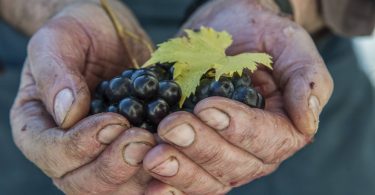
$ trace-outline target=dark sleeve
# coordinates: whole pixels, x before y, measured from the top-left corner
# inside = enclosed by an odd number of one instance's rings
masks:
[[[375,0],[321,0],[321,9],[323,17],[327,26],[334,32],[341,35],[348,36],[370,35],[374,31],[375,25]]]

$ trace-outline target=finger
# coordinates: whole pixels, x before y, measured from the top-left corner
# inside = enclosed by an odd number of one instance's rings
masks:
[[[225,3],[225,1],[218,1],[212,2],[210,6],[202,7],[184,27],[195,28],[202,26],[202,25],[212,27],[218,30],[227,30],[233,37],[233,44],[227,52],[232,55],[249,51],[265,52],[274,57],[273,73],[276,82],[283,92],[284,99],[286,103],[286,110],[299,131],[309,136],[314,135],[318,127],[319,115],[332,93],[333,87],[333,81],[309,34],[301,27],[286,18],[281,17],[273,12],[261,6],[258,2],[243,0],[236,0],[235,3]],[[235,23],[223,23],[223,21],[238,21]]]
[[[228,187],[225,186],[219,182],[184,155],[170,145],[161,144],[152,149],[145,157],[143,165],[146,171],[150,173],[152,177],[174,187],[187,194],[223,194],[228,191]]]
[[[277,37],[276,43],[268,43],[275,45],[280,43],[284,48],[282,49],[277,46],[272,49],[270,45],[266,44],[269,48],[266,49],[279,56],[275,62],[274,74],[277,82],[283,90],[283,93],[287,111],[294,123],[301,132],[308,135],[314,135],[318,127],[319,116],[323,108],[326,104],[333,91],[333,82],[331,77],[313,42],[307,33],[299,27],[288,27],[283,29],[282,35]]]
[[[184,193],[173,187],[169,185],[164,183],[157,180],[152,180],[148,186],[146,190],[145,195],[184,195]]]
[[[64,25],[60,26],[55,25],[55,27],[45,28],[38,32],[31,40],[28,47],[28,61],[32,75],[36,84],[38,93],[46,107],[47,111],[52,115],[58,125],[64,128],[68,128],[84,117],[89,112],[90,92],[85,80],[79,68],[85,64],[86,52],[89,42],[78,32],[69,28],[64,28]],[[76,40],[81,36],[81,40]]]
[[[180,151],[218,180],[225,185],[233,187],[246,183],[262,174],[263,174],[265,167],[261,161],[247,152],[229,143],[211,128],[203,123],[192,114],[185,112],[177,112],[179,113],[172,114],[160,123],[158,133],[163,140],[174,145]]]
[[[316,133],[319,123],[319,115],[331,96],[333,89],[333,81],[326,67],[326,66],[309,34],[301,27],[285,18],[278,17],[273,20],[269,20],[267,27],[262,27],[263,35],[263,48],[261,50],[269,53],[275,57],[273,74],[276,82],[282,90],[285,103],[285,108],[298,130],[306,135],[312,136]],[[278,29],[273,31],[267,28]]]
[[[244,149],[254,155],[268,164],[272,164],[280,162],[293,154],[311,140],[297,131],[287,117],[279,113],[273,113],[266,111],[251,108],[241,103],[224,98],[216,97],[212,97],[199,102],[195,108],[195,112],[200,119],[210,126],[216,129],[218,133],[231,143]]]
[[[83,120],[66,132],[55,127],[53,120],[45,109],[44,105],[40,101],[35,98],[35,85],[30,84],[30,74],[25,74],[22,79],[23,83],[11,111],[11,122],[13,137],[16,144],[29,160],[33,162],[51,177],[60,177],[67,172],[89,162],[93,159],[104,149],[106,145],[110,143],[122,132],[128,128],[129,124],[126,119],[119,115],[110,113],[106,114],[101,114],[92,116]]]
[[[132,178],[140,169],[144,156],[152,147],[155,143],[153,135],[145,130],[136,128],[131,128],[123,133],[116,141],[106,148],[100,156],[94,161],[89,164],[78,169],[64,176],[63,178],[54,180],[55,184],[67,194],[109,194],[116,191],[122,185],[132,179]]]

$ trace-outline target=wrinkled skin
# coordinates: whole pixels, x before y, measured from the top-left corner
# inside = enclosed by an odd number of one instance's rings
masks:
[[[266,52],[274,57],[274,71],[261,68],[252,75],[253,83],[266,98],[266,106],[264,110],[250,108],[240,103],[228,99],[217,97],[208,98],[198,103],[194,110],[195,115],[184,112],[174,113],[162,121],[158,129],[158,135],[167,143],[158,145],[148,152],[144,161],[144,167],[150,174],[161,182],[154,181],[151,186],[153,190],[147,194],[162,194],[162,192],[173,191],[177,194],[224,194],[234,187],[240,186],[248,183],[255,179],[271,173],[285,160],[311,141],[318,127],[319,115],[331,95],[333,88],[333,83],[325,65],[309,35],[299,26],[288,19],[280,16],[276,13],[261,6],[253,0],[235,0],[231,1],[217,0],[206,5],[195,13],[183,28],[198,28],[202,26],[208,26],[220,30],[225,30],[232,34],[234,39],[234,44],[227,52],[232,55],[244,52]]]
[[[11,112],[11,120],[14,139],[17,145],[25,155],[50,177],[59,188],[67,194],[166,194],[170,192],[177,194],[224,194],[234,187],[243,185],[257,178],[271,173],[283,161],[311,141],[318,126],[318,116],[331,95],[333,84],[325,66],[308,34],[296,24],[264,8],[250,0],[240,0],[228,1],[218,0],[204,7],[194,15],[184,28],[196,28],[202,25],[213,27],[218,30],[226,30],[234,36],[234,44],[228,52],[234,54],[249,51],[263,51],[273,55],[275,62],[273,72],[262,68],[252,76],[254,83],[266,98],[267,106],[265,110],[251,109],[239,103],[223,98],[213,97],[200,102],[194,110],[195,115],[183,112],[174,113],[159,124],[159,136],[166,142],[153,147],[156,143],[153,136],[143,129],[129,129],[129,122],[120,115],[105,113],[84,118],[89,110],[90,92],[99,81],[117,75],[130,63],[109,19],[100,8],[93,4],[77,4],[63,10],[33,36],[28,49],[28,58],[25,63],[19,92]],[[135,23],[127,10],[113,5],[121,15],[126,28],[145,37],[144,33]],[[133,56],[141,62],[147,59],[146,49],[130,40],[126,40]],[[139,164],[145,155],[143,169]]]
[[[28,56],[24,66],[19,92],[11,111],[11,121],[14,139],[16,144],[29,160],[33,162],[53,180],[57,187],[67,194],[143,194],[147,184],[151,177],[145,173],[140,164],[143,156],[155,143],[153,135],[142,129],[129,128],[129,122],[123,117],[116,114],[105,113],[83,118],[88,114],[90,99],[90,92],[101,80],[110,78],[118,74],[130,64],[128,58],[124,55],[125,49],[118,37],[110,20],[103,10],[95,3],[75,4],[66,8],[51,20],[32,37],[28,47]],[[122,5],[114,5],[128,30],[147,38],[130,14]],[[135,58],[141,62],[148,58],[147,50],[141,45],[126,40]],[[59,95],[61,90],[65,92]]]

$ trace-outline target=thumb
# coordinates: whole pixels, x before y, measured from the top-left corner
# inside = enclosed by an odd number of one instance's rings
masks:
[[[43,102],[47,110],[53,117],[58,125],[63,129],[71,127],[77,122],[87,115],[89,110],[90,92],[85,79],[81,72],[85,68],[86,58],[86,54],[90,44],[89,38],[84,33],[82,28],[75,28],[74,21],[59,21],[57,20],[42,29],[34,35],[29,44],[28,49],[28,61],[31,71],[31,73],[37,87],[38,95]]]

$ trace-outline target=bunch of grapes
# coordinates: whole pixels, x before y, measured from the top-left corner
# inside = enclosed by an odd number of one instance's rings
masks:
[[[235,100],[243,103],[253,108],[264,109],[265,105],[265,101],[262,95],[252,86],[252,82],[250,77],[248,73],[243,73],[241,76],[236,73],[231,77],[221,76],[219,80],[215,82],[214,73],[209,72],[204,75],[200,81],[200,83],[195,92],[195,94],[191,95],[184,103],[183,108],[187,111],[191,111],[195,108],[196,103],[208,97],[219,96]]]
[[[199,85],[196,90],[195,94],[188,97],[181,108],[178,106],[182,94],[180,86],[173,80],[173,64],[158,64],[147,68],[125,70],[121,75],[114,78],[109,81],[102,81],[96,88],[93,99],[91,103],[90,114],[95,114],[103,112],[113,112],[118,113],[126,117],[133,126],[142,128],[154,133],[160,121],[170,113],[182,110],[192,112],[194,107],[199,101],[212,96],[219,96],[229,98],[243,103],[251,107],[263,109],[265,105],[264,97],[252,87],[251,79],[248,74],[242,74],[242,76],[235,74],[232,78],[223,76],[216,82],[214,78],[214,73],[211,71],[203,75]]]

